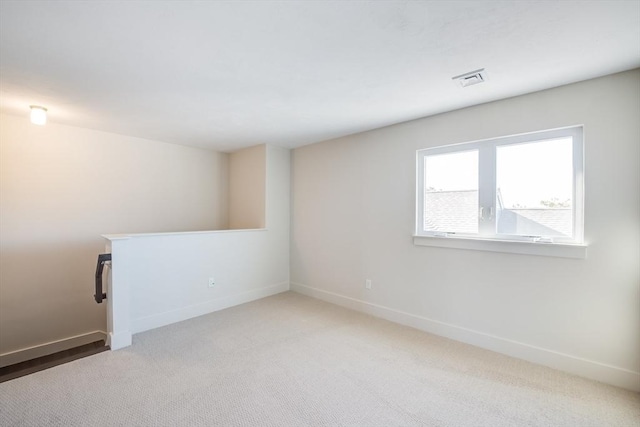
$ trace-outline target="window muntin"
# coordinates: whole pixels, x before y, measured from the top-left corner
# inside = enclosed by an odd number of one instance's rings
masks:
[[[583,166],[582,145],[582,127],[572,127],[461,144],[418,150],[417,235],[430,236],[465,237],[485,239],[569,243],[581,243],[583,234],[582,183]],[[477,199],[468,194],[474,191],[474,180],[468,176],[477,174]],[[471,153],[475,153],[476,164],[470,166]],[[471,227],[471,223],[477,224],[477,228]]]

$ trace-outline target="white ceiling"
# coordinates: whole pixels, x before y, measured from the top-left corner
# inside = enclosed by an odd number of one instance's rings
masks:
[[[640,1],[246,1],[242,2],[170,1],[0,1],[0,107],[5,113],[27,115],[30,103],[48,107],[50,122],[90,128],[161,141],[228,151],[261,143],[294,147],[472,105],[640,67]],[[463,89],[456,86],[450,77],[485,67],[489,81]]]

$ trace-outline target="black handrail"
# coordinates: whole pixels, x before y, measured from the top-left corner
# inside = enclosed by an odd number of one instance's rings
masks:
[[[103,292],[102,281],[103,269],[105,262],[112,260],[110,252],[105,254],[99,254],[98,257],[96,270],[95,277],[95,286],[96,292],[94,296],[96,303],[102,303],[103,300],[107,298],[107,294]]]

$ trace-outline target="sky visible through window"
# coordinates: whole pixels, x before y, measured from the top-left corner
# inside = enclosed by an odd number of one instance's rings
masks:
[[[573,165],[572,138],[567,138],[558,139],[532,143],[520,144],[497,147],[497,186],[501,191],[506,208],[526,207],[530,208],[553,207],[561,207],[570,208],[573,190]],[[540,202],[546,202],[552,205],[544,204]]]
[[[535,208],[562,207],[571,208],[573,189],[573,166],[572,137],[554,139],[529,143],[498,146],[496,150],[497,188],[501,191],[504,208]],[[425,190],[430,191],[461,191],[478,189],[478,150],[473,150],[425,157]]]
[[[450,153],[438,155],[425,156],[425,189],[428,191],[459,191],[478,190],[478,150]]]

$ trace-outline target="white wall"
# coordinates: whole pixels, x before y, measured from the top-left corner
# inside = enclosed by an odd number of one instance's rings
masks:
[[[1,115],[0,123],[0,355],[23,349],[106,329],[105,307],[92,301],[96,256],[105,250],[101,234],[112,232],[154,232],[222,229],[227,228],[228,155],[215,152],[49,123],[43,127],[30,124],[26,117]]]
[[[234,305],[289,290],[289,150],[266,146],[266,230],[233,230],[191,233],[174,233],[109,236],[113,272],[108,297],[110,312],[109,329],[112,349],[117,349],[130,344],[132,334],[190,318]],[[208,277],[215,277],[215,286],[208,287]]]
[[[640,391],[640,73],[636,70],[483,105],[295,149],[292,156],[292,226],[291,273],[292,289],[484,347]],[[585,239],[589,246],[586,260],[413,246],[415,199],[415,155],[416,149],[579,124],[585,124],[585,180],[586,190]],[[365,278],[373,279],[373,290],[364,289]]]
[[[265,228],[265,213],[266,145],[259,145],[229,153],[229,229],[235,229]]]

